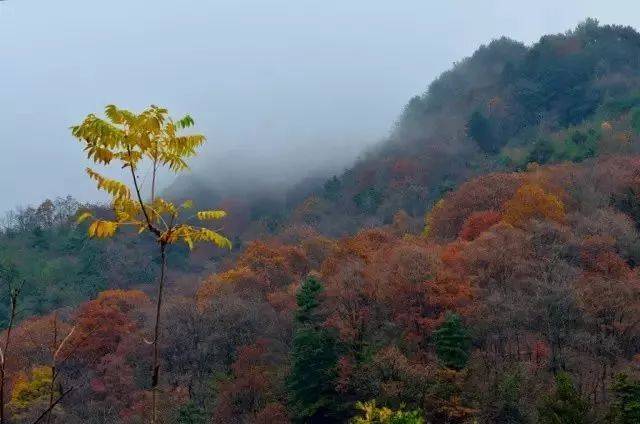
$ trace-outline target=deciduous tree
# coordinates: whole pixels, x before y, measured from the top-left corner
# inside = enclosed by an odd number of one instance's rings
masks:
[[[141,232],[150,232],[155,238],[160,256],[161,268],[158,286],[153,342],[153,362],[151,383],[152,397],[152,424],[157,422],[156,394],[159,381],[159,352],[160,322],[166,271],[166,259],[167,247],[179,241],[184,241],[191,249],[196,242],[209,242],[221,247],[231,247],[230,241],[216,231],[209,228],[191,225],[190,219],[205,221],[223,218],[227,214],[221,210],[211,210],[196,212],[191,218],[181,219],[182,212],[190,210],[193,205],[191,201],[187,201],[178,206],[156,195],[156,181],[159,168],[165,166],[176,173],[188,168],[186,160],[196,154],[196,150],[204,143],[205,138],[202,134],[182,135],[181,131],[192,126],[195,122],[189,115],[177,120],[172,119],[165,108],[151,106],[139,114],[111,105],[105,108],[106,120],[90,113],[80,125],[72,127],[72,134],[82,142],[88,157],[96,164],[115,165],[129,171],[133,188],[123,182],[105,177],[92,169],[87,167],[87,175],[97,183],[97,187],[111,196],[115,220],[93,219],[88,229],[89,236],[103,238],[113,236],[120,227],[131,226]],[[151,177],[149,197],[144,196],[142,184],[144,163],[149,164]],[[91,212],[85,212],[79,218],[79,222],[91,217]]]
[[[565,215],[565,207],[561,200],[553,194],[546,192],[542,187],[532,184],[523,184],[516,192],[512,199],[506,202],[504,206],[504,221],[515,226],[522,226],[527,224],[531,219],[548,220],[558,222],[563,222]]]

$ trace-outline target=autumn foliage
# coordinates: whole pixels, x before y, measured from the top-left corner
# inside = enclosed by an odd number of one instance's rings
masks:
[[[481,212],[474,212],[466,219],[460,232],[460,238],[467,241],[473,240],[476,238],[482,233],[500,221],[502,217],[500,213],[495,211],[483,211]]]
[[[531,219],[548,220],[558,222],[563,222],[565,215],[565,208],[563,203],[553,194],[546,192],[542,187],[531,184],[525,184],[519,188],[511,199],[504,204],[504,221],[515,226],[521,226],[526,225]]]

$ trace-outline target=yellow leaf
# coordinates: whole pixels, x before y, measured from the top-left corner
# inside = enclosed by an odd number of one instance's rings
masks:
[[[212,220],[224,218],[226,216],[226,212],[222,210],[209,210],[205,211],[201,211],[196,214],[198,219],[201,220]]]
[[[92,216],[92,213],[87,211],[83,213],[77,218],[77,223],[80,224]]]
[[[112,221],[98,220],[93,221],[88,230],[89,237],[104,238],[112,237],[115,233],[118,227],[118,223]]]

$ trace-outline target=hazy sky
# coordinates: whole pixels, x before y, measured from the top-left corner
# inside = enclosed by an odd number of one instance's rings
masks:
[[[153,103],[165,106],[177,114],[190,112],[208,138],[207,161],[201,160],[195,167],[219,167],[235,175],[263,179],[316,168],[327,162],[350,160],[367,144],[384,137],[409,97],[424,90],[430,81],[459,59],[472,53],[480,45],[502,35],[530,43],[546,33],[562,32],[590,15],[605,23],[618,23],[640,27],[640,3],[636,1],[590,1],[392,0],[288,0],[221,1],[209,0],[8,0],[0,3],[0,211],[71,193],[81,200],[96,200],[95,188],[84,176],[84,160],[79,144],[70,137],[68,127],[109,103],[136,109]]]

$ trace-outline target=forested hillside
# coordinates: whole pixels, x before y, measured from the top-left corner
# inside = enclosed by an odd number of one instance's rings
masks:
[[[565,34],[545,36],[531,47],[505,38],[490,42],[437,78],[425,93],[410,100],[387,139],[342,174],[317,183],[300,183],[294,190],[251,197],[220,195],[214,188],[185,179],[164,194],[175,203],[152,197],[147,206],[124,186],[92,176],[113,198],[113,205],[82,205],[68,197],[10,214],[0,235],[0,280],[3,292],[0,373],[0,403],[10,423],[144,423],[157,414],[157,423],[197,424],[204,423],[640,423],[640,64],[640,34],[630,27],[603,26],[589,19]],[[141,155],[149,153],[149,133],[171,138],[170,160],[177,161],[192,148],[182,148],[176,131],[193,125],[192,119],[152,121],[167,112],[154,106],[137,115],[109,106],[105,111],[111,126],[91,115],[73,130],[97,163],[120,157],[133,174],[139,158],[95,146],[118,146],[121,126],[126,137],[140,136]],[[233,249],[187,248],[202,232],[174,232],[174,218],[193,207],[188,200],[217,210],[193,213],[201,222],[210,218],[222,221],[219,230],[233,242]],[[167,284],[160,328],[153,329],[161,308],[152,284],[164,267],[167,246]],[[134,228],[116,233],[116,227],[134,222]],[[227,240],[211,238],[224,248]],[[154,226],[164,221],[164,232]]]
[[[565,34],[543,36],[539,42],[529,47],[507,38],[499,39],[479,48],[471,57],[464,59],[431,83],[428,90],[407,103],[389,137],[343,174],[328,179],[322,184],[301,184],[295,189],[270,199],[266,195],[253,202],[244,198],[224,198],[218,200],[229,210],[234,234],[245,240],[280,231],[292,222],[311,225],[325,234],[336,236],[351,234],[361,227],[388,224],[399,209],[419,219],[444,194],[472,176],[500,170],[524,170],[528,163],[578,162],[600,154],[636,153],[640,122],[640,36],[633,28],[598,25],[594,20],[588,20]],[[191,194],[181,185],[183,196],[194,196],[203,201],[216,197],[216,186],[202,187],[207,175],[199,175]]]

